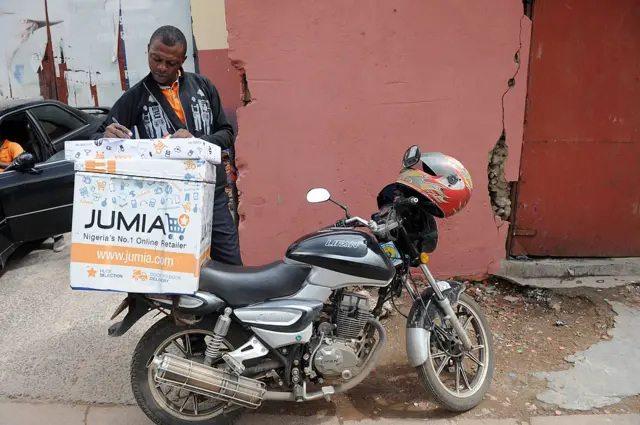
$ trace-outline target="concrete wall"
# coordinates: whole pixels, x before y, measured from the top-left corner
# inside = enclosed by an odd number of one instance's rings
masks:
[[[441,244],[430,262],[440,276],[484,274],[496,268],[498,259],[504,258],[507,225],[495,216],[489,192],[488,165],[493,157],[493,186],[517,179],[522,135],[530,25],[520,0],[496,0],[489,2],[414,0],[342,0],[301,2],[233,0],[226,3],[230,58],[245,71],[253,102],[238,111],[239,135],[237,145],[241,191],[241,244],[245,262],[253,265],[281,258],[288,244],[301,235],[341,218],[341,210],[329,204],[311,206],[304,202],[306,190],[317,185],[329,188],[335,199],[346,203],[353,213],[366,217],[376,210],[375,195],[386,184],[393,181],[399,170],[402,154],[410,144],[418,143],[424,151],[441,151],[460,159],[468,168],[474,180],[474,194],[468,207],[457,216],[441,223]],[[508,204],[508,192],[502,187],[492,197]],[[505,122],[508,151],[498,142]],[[509,91],[508,81],[517,73],[514,87]]]
[[[523,18],[521,0],[499,0],[481,3],[398,0],[392,3],[382,0],[337,0],[296,3],[274,0],[267,2],[236,0],[227,2],[226,19],[224,0],[68,0],[47,0],[50,26],[54,79],[45,80],[65,87],[70,105],[112,104],[127,85],[131,85],[146,73],[146,41],[154,27],[171,22],[190,35],[189,10],[192,18],[200,72],[210,78],[219,89],[229,118],[236,124],[235,110],[239,108],[238,164],[241,175],[241,239],[243,255],[249,265],[281,258],[288,244],[301,235],[340,218],[340,210],[330,205],[308,206],[303,199],[308,187],[326,186],[357,215],[367,216],[375,210],[375,196],[380,188],[395,178],[403,151],[415,142],[426,151],[441,151],[459,158],[473,174],[475,190],[471,203],[459,216],[441,222],[441,243],[431,263],[441,275],[467,275],[487,273],[505,253],[506,224],[493,214],[507,218],[509,209],[507,181],[517,180],[521,145],[530,27],[529,19]],[[0,97],[36,97],[43,94],[41,70],[48,40],[44,4],[41,0],[13,0],[0,5],[0,30],[4,53],[0,58]],[[242,109],[240,76],[236,67],[245,71],[253,103]],[[118,48],[120,14],[125,48]],[[503,104],[507,141],[498,144],[503,127]],[[516,73],[515,85],[510,91],[508,82]],[[519,49],[520,68],[513,57]]]
[[[208,77],[216,86],[220,93],[225,111],[229,119],[236,125],[236,109],[241,106],[241,86],[238,72],[231,62],[228,55],[227,29],[225,15],[225,0],[191,0],[191,9],[193,24],[193,32],[198,53],[199,69],[200,73]]]

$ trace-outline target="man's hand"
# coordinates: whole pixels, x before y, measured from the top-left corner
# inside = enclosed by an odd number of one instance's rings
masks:
[[[172,135],[169,137],[174,138],[194,138],[194,137],[188,130],[184,129],[180,129]]]
[[[105,138],[115,138],[124,139],[129,138],[133,135],[131,131],[124,126],[116,123],[113,123],[106,127],[104,135]]]

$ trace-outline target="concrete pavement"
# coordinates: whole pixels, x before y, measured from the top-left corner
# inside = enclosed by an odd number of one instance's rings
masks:
[[[35,251],[18,261],[10,261],[8,269],[0,279],[0,321],[2,328],[0,335],[0,400],[4,398],[70,403],[75,402],[84,403],[135,404],[129,381],[129,366],[135,345],[154,320],[149,314],[122,338],[111,338],[106,335],[110,316],[124,296],[123,294],[91,291],[72,291],[69,286],[69,247],[61,253],[54,253],[50,250]]]
[[[617,314],[614,327],[608,332],[611,339],[597,343],[583,351],[567,357],[567,361],[573,364],[571,369],[532,374],[537,378],[548,380],[548,389],[537,396],[540,401],[566,409],[588,411],[594,408],[599,408],[618,403],[626,397],[640,395],[640,382],[634,378],[640,375],[640,365],[637,360],[640,349],[640,342],[637,336],[638,327],[640,323],[640,309],[626,306],[621,303],[611,301],[612,308]]]
[[[102,406],[24,403],[0,402],[0,425],[115,425],[153,425],[137,407],[127,406]],[[274,416],[268,415],[247,415],[241,419],[238,425],[378,425],[415,425],[419,424],[440,425],[636,425],[640,424],[640,415],[636,414],[624,415],[587,415],[548,417],[536,417],[528,420],[508,419],[465,419],[455,420],[445,419],[423,420],[385,419],[354,421],[331,417]]]
[[[495,274],[520,285],[542,288],[563,288],[584,287],[607,288],[626,285],[640,282],[640,258],[600,258],[596,259],[586,258],[558,259],[530,259],[524,260],[502,259],[500,270]]]

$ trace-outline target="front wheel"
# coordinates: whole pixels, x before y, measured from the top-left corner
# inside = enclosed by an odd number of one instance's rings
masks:
[[[142,410],[155,424],[162,425],[233,425],[244,411],[238,410],[224,413],[224,403],[214,399],[196,394],[183,389],[178,389],[157,384],[154,380],[152,372],[148,367],[154,356],[164,353],[174,354],[202,364],[208,340],[212,339],[217,316],[210,316],[193,325],[177,325],[172,317],[165,317],[153,325],[140,340],[135,350],[131,367],[131,383],[135,399]],[[240,346],[244,341],[242,330],[233,322],[226,339],[223,343],[222,352],[230,351]]]
[[[456,314],[467,333],[473,345],[471,350],[465,351],[458,342],[458,336],[448,321],[444,319],[442,312],[437,318],[433,318],[432,329],[429,342],[429,357],[425,363],[418,367],[418,372],[424,389],[441,405],[451,411],[458,412],[468,411],[479,404],[488,390],[492,379],[494,360],[494,354],[491,334],[488,323],[480,307],[469,295],[462,293],[459,299]]]

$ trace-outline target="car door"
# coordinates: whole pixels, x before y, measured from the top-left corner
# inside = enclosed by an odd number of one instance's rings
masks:
[[[12,239],[11,241],[10,231],[7,218],[3,210],[1,202],[0,204],[0,269],[4,268],[5,259],[13,252],[14,246]]]
[[[53,156],[55,149],[50,149],[50,154],[42,157],[47,160],[35,165],[37,173],[10,171],[0,173],[0,201],[5,223],[0,232],[14,244],[46,238],[53,235],[69,232],[71,228],[74,179],[73,162],[65,161],[63,150]],[[64,109],[52,104],[37,104],[30,108],[27,114],[38,140],[43,147],[51,147],[50,135],[54,135],[56,140],[63,140],[85,127],[86,123],[73,117],[66,118]],[[52,111],[49,107],[58,108]]]
[[[62,160],[37,164],[36,169],[38,173],[11,171],[0,173],[0,197],[6,222],[4,234],[10,238],[14,243],[32,241],[71,231],[71,226],[74,180],[73,162]]]

